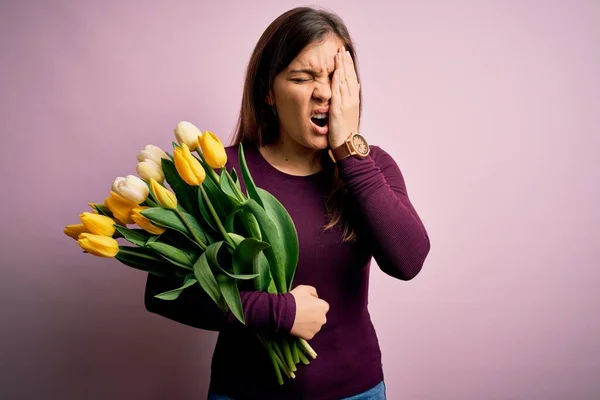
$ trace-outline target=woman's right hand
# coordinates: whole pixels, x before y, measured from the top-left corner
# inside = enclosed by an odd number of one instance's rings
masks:
[[[321,329],[326,322],[326,315],[329,310],[329,305],[326,301],[319,299],[315,287],[304,285],[299,285],[290,292],[294,297],[296,305],[296,314],[293,326],[290,333],[295,336],[308,340],[312,339]]]

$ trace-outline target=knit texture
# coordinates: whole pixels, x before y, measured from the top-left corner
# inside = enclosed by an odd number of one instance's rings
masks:
[[[326,323],[310,343],[319,356],[307,366],[299,364],[295,379],[286,381],[282,387],[277,384],[270,359],[254,333],[289,334],[294,322],[296,307],[293,296],[289,294],[274,295],[256,292],[241,292],[246,324],[239,323],[231,313],[222,313],[198,286],[188,289],[175,301],[166,301],[153,298],[155,294],[180,286],[181,282],[149,275],[146,290],[146,308],[150,311],[187,325],[219,332],[212,363],[210,390],[237,400],[252,399],[294,399],[333,400],[361,393],[382,381],[383,375],[379,343],[367,308],[370,264],[373,258],[384,273],[401,280],[410,280],[419,273],[430,250],[430,241],[422,222],[409,199],[402,173],[393,158],[378,146],[372,146],[370,155],[363,159],[348,157],[338,163],[340,175],[348,192],[352,221],[357,230],[358,240],[352,243],[342,242],[342,229],[340,225],[326,231],[322,228],[328,221],[324,202],[330,189],[327,177],[321,172],[308,176],[289,175],[271,166],[255,147],[245,145],[245,156],[256,185],[272,193],[287,209],[295,224],[299,240],[299,261],[293,285],[310,285],[315,287],[319,296],[330,304]],[[228,155],[228,169],[234,167],[241,177],[236,145],[226,148]]]

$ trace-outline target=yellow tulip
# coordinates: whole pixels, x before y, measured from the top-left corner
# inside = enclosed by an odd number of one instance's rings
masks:
[[[144,207],[139,207],[132,210],[131,216],[135,223],[141,228],[150,233],[156,235],[160,235],[167,229],[154,225],[148,218],[141,214],[141,211],[150,207]]]
[[[94,203],[88,202],[88,204],[92,209],[92,213],[97,214],[98,214],[98,212],[96,208]]]
[[[74,239],[77,240],[80,234],[86,232],[84,233],[89,233],[88,229],[87,229],[83,223],[79,223],[81,224],[75,224],[67,225],[64,230],[64,233]]]
[[[213,133],[209,131],[205,131],[200,137],[199,140],[203,155],[206,162],[210,167],[215,168],[223,168],[227,161],[227,155],[224,147],[220,139]]]
[[[133,224],[134,222],[131,216],[132,209],[138,207],[138,204],[132,201],[126,199],[111,190],[109,197],[106,198],[104,203],[109,209],[112,213],[115,219],[119,221],[123,224]]]
[[[191,153],[187,145],[185,143],[181,147],[174,148],[174,163],[178,173],[185,182],[192,186],[199,186],[204,181],[206,174],[204,169],[199,162]]]
[[[78,244],[87,252],[93,255],[110,258],[114,257],[119,252],[119,245],[117,241],[111,237],[87,233],[81,233],[78,240]]]
[[[174,130],[175,135],[177,140],[180,145],[186,144],[189,149],[193,151],[197,149],[199,145],[198,141],[198,137],[201,135],[201,131],[193,124],[187,121],[179,121]]]
[[[151,189],[155,197],[159,204],[166,208],[171,209],[177,209],[177,199],[174,193],[173,193],[157,182],[153,179],[151,179],[150,182]]]
[[[83,212],[80,216],[81,221],[87,230],[91,233],[104,236],[112,236],[115,232],[115,226],[114,228],[115,221],[111,218],[103,215],[87,212]]]

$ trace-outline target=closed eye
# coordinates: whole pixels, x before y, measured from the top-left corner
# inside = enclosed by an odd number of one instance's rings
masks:
[[[295,78],[290,80],[294,81],[292,82],[301,83],[307,82],[310,80],[308,79]]]

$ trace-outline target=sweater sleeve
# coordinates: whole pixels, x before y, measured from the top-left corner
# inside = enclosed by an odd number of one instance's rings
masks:
[[[296,310],[295,300],[292,294],[270,294],[265,292],[251,291],[241,291],[240,295],[244,313],[245,325],[238,320],[231,311],[223,312],[198,284],[184,290],[176,300],[164,300],[154,297],[155,295],[181,286],[182,278],[159,277],[148,273],[145,294],[145,306],[148,311],[189,326],[207,330],[218,331],[230,328],[243,328],[258,333],[289,333],[294,323]]]
[[[391,156],[378,146],[371,146],[371,153],[367,158],[348,157],[338,162],[340,176],[352,199],[353,209],[357,211],[359,224],[357,230],[358,237],[367,241],[378,265],[384,273],[402,280],[410,280],[420,272],[430,248],[430,241],[426,229],[410,201],[402,174],[398,166]]]

